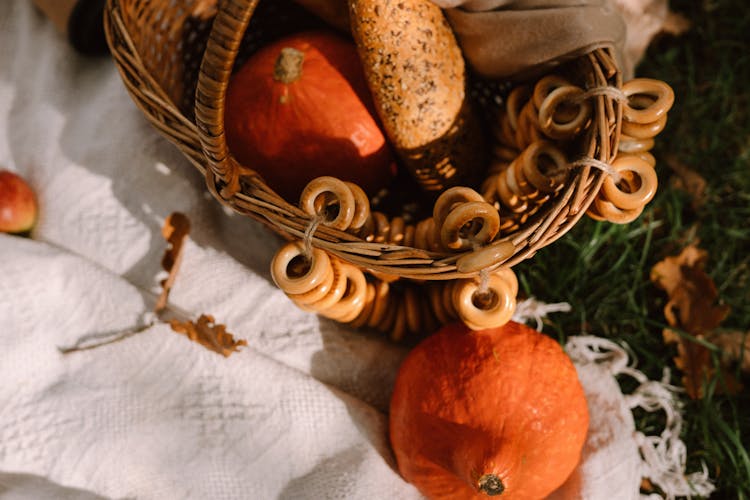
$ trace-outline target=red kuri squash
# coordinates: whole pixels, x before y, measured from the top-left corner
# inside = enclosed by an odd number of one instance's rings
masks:
[[[522,324],[510,322],[500,328],[472,332],[462,324],[449,325],[425,340],[413,349],[400,367],[390,406],[390,437],[401,475],[431,499],[479,499],[497,495],[504,499],[531,500],[544,498],[564,482],[579,462],[588,427],[589,416],[585,396],[573,364],[556,341]]]
[[[259,50],[231,78],[227,92],[225,110],[225,125],[229,150],[241,164],[258,172],[269,186],[290,202],[296,202],[303,188],[311,180],[325,174],[356,183],[371,196],[388,184],[396,170],[391,150],[377,121],[359,58],[354,43],[330,32],[306,32],[289,36]]]

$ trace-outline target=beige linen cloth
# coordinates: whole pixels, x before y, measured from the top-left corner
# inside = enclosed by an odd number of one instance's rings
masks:
[[[479,75],[489,78],[523,78],[548,69],[551,64],[586,53],[596,48],[613,47],[621,69],[625,64],[623,55],[626,33],[626,26],[620,13],[610,0],[432,0],[443,8],[461,46],[468,63]],[[628,67],[626,73],[632,73],[632,67]]]

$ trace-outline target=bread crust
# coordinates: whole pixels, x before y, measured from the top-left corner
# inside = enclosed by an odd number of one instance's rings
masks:
[[[384,128],[402,162],[425,190],[436,191],[475,178],[478,171],[483,169],[485,142],[478,119],[467,98],[465,64],[460,47],[441,9],[428,0],[348,0],[352,33],[359,50],[369,87]]]

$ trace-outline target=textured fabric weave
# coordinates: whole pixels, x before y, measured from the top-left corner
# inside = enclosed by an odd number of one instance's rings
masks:
[[[192,166],[146,122],[127,94],[113,63],[106,59],[86,60],[77,55],[27,0],[0,1],[0,164],[25,176],[38,193],[41,212],[32,240],[0,234],[0,498],[75,498],[202,499],[281,498],[419,499],[417,491],[398,477],[387,440],[387,409],[394,378],[406,350],[375,336],[354,332],[299,310],[271,283],[267,265],[281,243],[259,224],[228,213],[205,195],[205,186]],[[194,226],[170,300],[173,308],[191,316],[208,313],[250,345],[226,360],[160,324],[106,347],[64,355],[57,350],[87,336],[121,331],[141,325],[157,294],[163,245],[161,223],[173,210],[187,214]],[[595,427],[590,436],[598,449],[630,463],[635,443],[626,439],[608,440],[610,427],[631,432],[618,407],[622,396],[614,383],[589,385],[583,372]],[[623,485],[621,498],[632,498],[641,479],[628,466],[611,471],[613,483]],[[585,462],[568,497],[587,490],[589,464]]]

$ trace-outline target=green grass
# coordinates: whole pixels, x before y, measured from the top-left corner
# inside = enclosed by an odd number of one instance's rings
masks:
[[[640,368],[653,379],[660,379],[664,365],[672,369],[672,382],[680,385],[680,375],[673,362],[675,347],[663,345],[661,331],[666,322],[662,313],[667,296],[648,280],[651,267],[666,256],[677,254],[687,243],[695,243],[709,252],[707,271],[716,283],[721,301],[732,308],[722,327],[750,331],[750,8],[745,0],[671,0],[672,8],[692,20],[692,29],[680,37],[663,36],[654,41],[636,75],[664,80],[674,88],[677,99],[666,129],[657,139],[656,153],[660,183],[659,193],[638,221],[621,226],[584,219],[566,236],[516,268],[524,291],[548,302],[567,301],[574,307],[571,313],[554,315],[547,330],[563,337],[581,332],[599,335],[627,342],[638,359]],[[713,497],[750,499],[750,377],[737,369],[732,372],[747,388],[737,396],[721,394],[721,378],[706,386],[706,396],[698,402],[683,396],[685,423],[683,437],[688,449],[688,472],[696,471],[705,462],[718,489]],[[689,196],[671,187],[671,172],[664,160],[670,156],[699,172],[708,182],[706,204],[694,209]],[[657,424],[655,415],[637,414],[637,425],[644,431]]]

